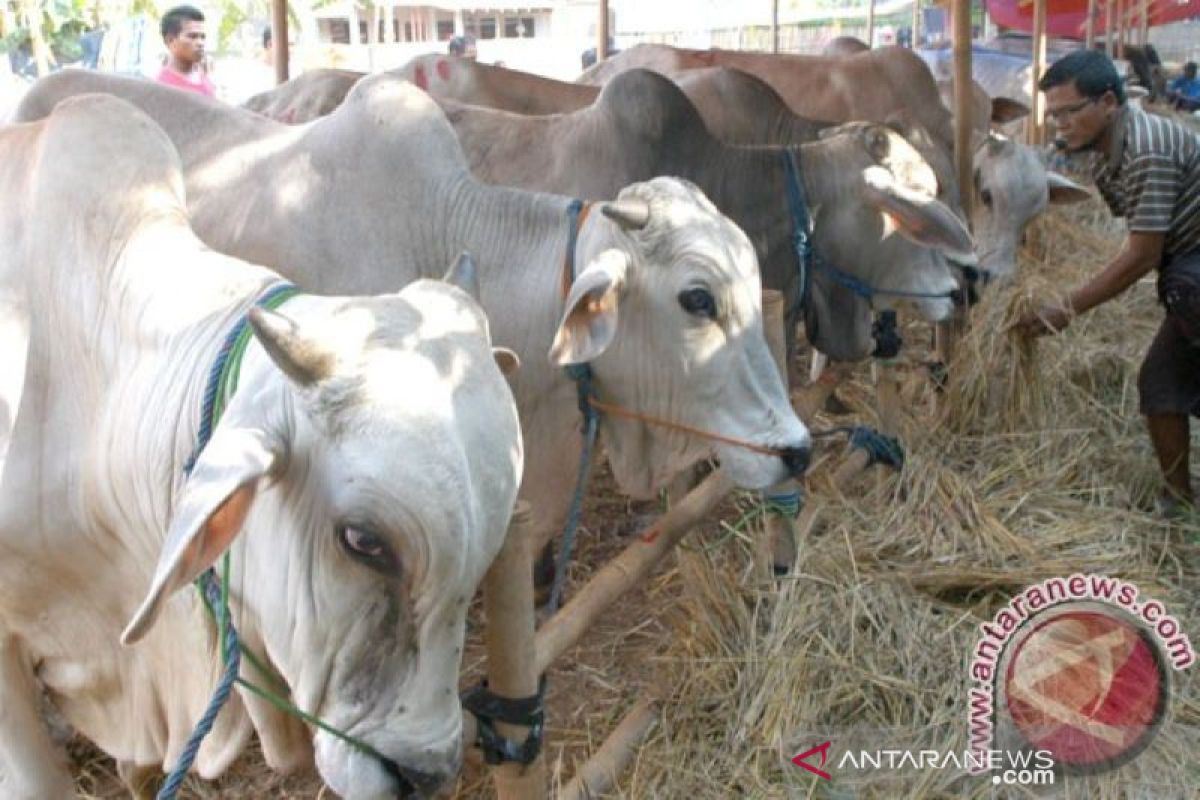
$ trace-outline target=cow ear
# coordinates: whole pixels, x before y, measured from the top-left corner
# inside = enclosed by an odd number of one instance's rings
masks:
[[[998,124],[1008,123],[1026,117],[1030,112],[1030,108],[1025,104],[1007,97],[996,97],[991,100],[991,122]]]
[[[560,323],[549,353],[550,363],[560,366],[583,363],[591,360],[603,353],[613,339],[617,330],[619,296],[624,285],[628,266],[628,256],[620,250],[611,249],[603,252],[588,264],[571,286]]]
[[[512,350],[508,348],[496,346],[492,348],[493,357],[502,374],[506,375],[510,375],[516,372],[520,366],[520,360],[517,354]]]
[[[920,245],[941,250],[948,255],[968,259],[973,257],[974,244],[964,222],[946,206],[935,199],[906,187],[897,182],[888,170],[874,165],[863,171],[866,199],[889,219],[903,236]]]
[[[1080,202],[1089,198],[1091,194],[1088,190],[1056,172],[1047,171],[1047,185],[1050,203],[1057,204],[1068,204]]]
[[[183,487],[165,539],[148,593],[121,636],[122,644],[131,644],[143,637],[153,624],[167,598],[179,589],[186,586],[225,552],[240,531],[255,497],[258,483],[279,461],[283,448],[263,430],[227,425],[232,407],[196,462]]]

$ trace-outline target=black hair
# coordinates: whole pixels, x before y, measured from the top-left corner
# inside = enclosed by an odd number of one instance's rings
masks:
[[[1183,69],[1184,73],[1197,71],[1197,62],[1193,61],[1189,61],[1184,64]]]
[[[453,36],[448,43],[448,53],[452,55],[464,55],[466,51],[467,47],[474,44],[474,38],[468,35]]]
[[[1111,90],[1119,104],[1124,104],[1126,100],[1124,85],[1112,61],[1103,53],[1093,50],[1081,49],[1070,53],[1052,64],[1044,73],[1038,83],[1038,88],[1044,91],[1073,81],[1079,93],[1086,98],[1097,100]]]
[[[162,16],[160,27],[161,34],[164,41],[169,37],[178,36],[182,30],[184,21],[204,22],[205,18],[202,12],[193,6],[187,5],[180,5],[169,10]]]

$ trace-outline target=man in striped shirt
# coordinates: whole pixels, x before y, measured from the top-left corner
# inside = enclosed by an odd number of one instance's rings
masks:
[[[1167,486],[1159,505],[1170,514],[1194,503],[1189,474],[1189,415],[1200,416],[1200,138],[1181,124],[1127,105],[1122,83],[1111,61],[1099,51],[1078,50],[1053,63],[1038,84],[1045,95],[1047,117],[1057,126],[1059,146],[1071,151],[1095,151],[1091,174],[1113,215],[1126,218],[1128,233],[1122,250],[1086,283],[1070,292],[1061,304],[1048,305],[1022,319],[1018,326],[1032,336],[1061,331],[1073,317],[1114,298],[1152,270],[1158,270],[1158,292],[1167,314],[1143,362],[1138,379],[1140,405]]]

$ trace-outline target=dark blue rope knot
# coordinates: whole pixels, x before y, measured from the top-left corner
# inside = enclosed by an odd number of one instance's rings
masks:
[[[881,359],[893,359],[897,357],[903,345],[903,339],[899,332],[897,322],[897,316],[895,310],[887,310],[879,313],[872,325],[872,336],[876,344],[872,356]]]
[[[899,470],[903,467],[905,456],[904,450],[898,439],[883,434],[868,426],[855,426],[850,430],[849,441],[851,449],[861,449],[867,452],[870,458],[869,465],[881,463]]]
[[[797,517],[802,509],[803,505],[802,497],[800,491],[766,495],[767,511],[776,515],[791,518]]]
[[[232,622],[228,608],[223,601],[221,588],[211,567],[197,579],[200,583],[205,601],[216,614],[219,621],[218,630],[226,633],[223,643],[223,658],[225,665],[221,678],[203,715],[194,728],[175,766],[170,773],[156,796],[156,800],[174,800],[181,785],[195,760],[203,740],[212,729],[217,715],[230,695],[240,668],[240,655],[238,637]]]

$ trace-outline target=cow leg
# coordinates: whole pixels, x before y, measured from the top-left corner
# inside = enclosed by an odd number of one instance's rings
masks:
[[[53,743],[42,717],[40,707],[41,689],[23,652],[13,637],[5,634],[0,642],[0,795],[10,800],[53,800],[75,797],[73,782],[64,751]]]
[[[117,765],[118,775],[135,800],[154,800],[163,776],[160,765],[140,765],[127,761],[120,761]]]

